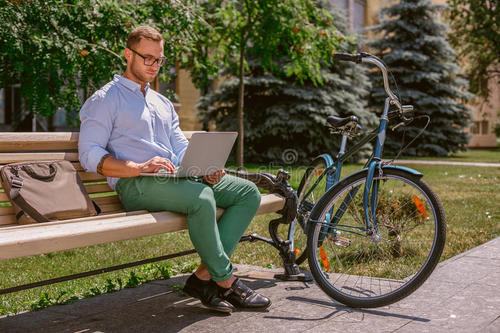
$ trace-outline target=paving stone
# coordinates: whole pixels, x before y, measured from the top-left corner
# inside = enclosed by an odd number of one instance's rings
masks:
[[[307,317],[302,318],[284,311],[274,310],[272,312],[255,317],[248,318],[237,323],[226,327],[226,332],[236,332],[240,333],[251,332],[267,332],[271,331],[274,333],[287,332],[303,332],[310,328],[318,325],[318,321]]]
[[[460,260],[455,260],[434,271],[429,278],[428,281],[450,282],[460,284],[465,286],[478,281],[485,276],[494,270],[499,266],[493,265],[494,268],[492,268],[491,260],[467,256],[463,256]]]
[[[351,311],[351,309],[339,303],[326,298],[305,297],[297,296],[289,296],[277,303],[273,309],[283,312],[287,312],[296,317],[311,320],[317,320],[319,321],[329,319],[346,313]]]
[[[462,292],[465,286],[461,284],[451,282],[435,281],[431,282],[427,281],[413,293],[398,302],[391,305],[392,307],[413,309],[421,304],[425,304],[426,307],[432,306],[433,307],[441,306],[449,300],[452,297],[458,293]],[[439,295],[439,297],[435,296]]]
[[[103,295],[84,299],[65,305],[57,305],[49,308],[50,311],[72,315],[76,317],[83,317],[94,314],[108,311],[111,309],[115,310],[118,308],[126,307],[128,304],[133,303],[145,298],[150,298],[168,295],[174,294],[176,292],[163,285],[158,285],[150,283],[139,286],[135,288],[129,288]]]
[[[20,333],[43,332],[53,332],[51,327],[67,323],[77,319],[76,316],[54,312],[46,310],[22,313],[14,316],[9,316],[0,318],[0,332],[11,333]]]
[[[415,304],[415,308],[399,308],[400,314],[416,315],[429,321],[420,323],[428,326],[435,327],[452,331],[465,329],[465,331],[474,332],[483,328],[497,318],[500,313],[500,294],[497,288],[478,284],[473,284],[463,289],[462,293],[449,298],[446,303],[440,306],[436,306],[424,304]]]
[[[497,244],[500,243],[500,242],[497,238],[468,251],[463,255],[468,256],[479,257],[485,259],[493,259],[495,263],[497,260],[500,261],[500,246]]]
[[[342,315],[335,317],[320,325],[314,327],[310,332],[361,332],[365,331],[372,332],[392,332],[405,324],[410,322],[412,317],[395,313],[390,310],[353,310]]]
[[[487,326],[484,328],[483,332],[490,333],[496,333],[500,332],[500,315],[499,317]]]
[[[488,274],[479,280],[478,279],[477,283],[497,287],[500,291],[500,269],[498,269],[494,268],[496,269],[492,272]]]
[[[449,329],[431,325],[414,322],[410,322],[405,325],[394,331],[394,333],[416,333],[414,332],[423,333],[450,333]],[[473,333],[468,329],[462,329],[458,328],[451,331],[454,333]]]

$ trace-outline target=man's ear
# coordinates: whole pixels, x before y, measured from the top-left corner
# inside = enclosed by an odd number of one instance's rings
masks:
[[[132,54],[131,50],[127,48],[125,48],[123,52],[123,54],[127,62],[129,62],[131,60]]]

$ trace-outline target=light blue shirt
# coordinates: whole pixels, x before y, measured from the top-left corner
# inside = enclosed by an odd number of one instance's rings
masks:
[[[104,155],[110,154],[117,159],[142,163],[156,156],[160,156],[169,159],[174,165],[178,166],[183,157],[187,147],[188,141],[180,129],[178,117],[171,102],[167,98],[150,88],[148,83],[145,89],[145,95],[141,92],[139,84],[119,75],[114,75],[113,80],[97,91],[85,102],[80,111],[81,126],[78,145],[80,162],[87,172],[96,172],[97,166]],[[108,177],[107,182],[113,190],[119,178]]]

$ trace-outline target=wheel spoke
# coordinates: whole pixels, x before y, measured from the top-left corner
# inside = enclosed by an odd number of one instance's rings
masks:
[[[423,182],[385,172],[383,182],[380,182],[376,211],[379,238],[373,238],[366,232],[355,230],[361,228],[365,228],[362,199],[363,191],[352,191],[364,187],[365,178],[354,175],[352,182],[346,182],[345,187],[331,192],[327,200],[322,200],[321,207],[316,206],[311,213],[311,221],[325,221],[325,216],[334,207],[342,210],[340,220],[325,228],[323,223],[317,223],[309,236],[310,254],[317,259],[311,270],[317,281],[331,297],[336,298],[349,305],[370,306],[388,304],[413,291],[412,285],[421,283],[427,278],[429,269],[423,269],[428,266],[432,270],[438,259],[444,245],[444,219],[441,206],[434,204],[438,200]],[[339,212],[334,210],[333,216]],[[322,231],[327,233],[321,237]]]

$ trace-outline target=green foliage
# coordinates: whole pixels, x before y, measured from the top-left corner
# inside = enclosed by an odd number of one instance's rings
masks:
[[[219,74],[238,76],[239,70],[240,51],[243,45],[245,57],[244,70],[250,70],[249,61],[257,61],[264,70],[280,78],[293,77],[301,81],[310,81],[316,84],[322,81],[321,65],[330,62],[332,53],[345,38],[336,28],[331,14],[311,0],[281,0],[235,1],[210,0],[201,4],[199,14],[204,16],[194,25],[199,31],[195,32],[200,38],[190,57],[193,77],[196,85],[204,91]]]
[[[64,297],[67,296],[67,292],[63,290],[58,293],[57,297],[53,297],[51,296],[46,292],[42,293],[37,301],[32,303],[31,306],[31,311],[36,311],[54,305],[61,304],[65,304],[69,303],[78,299],[78,296]]]
[[[455,53],[446,39],[446,26],[437,20],[436,15],[441,7],[433,4],[428,0],[402,0],[401,2],[383,10],[381,23],[373,29],[379,34],[379,38],[369,44],[388,66],[395,76],[398,83],[403,103],[415,105],[416,115],[429,115],[431,119],[430,126],[412,147],[406,151],[406,155],[441,156],[464,149],[467,142],[467,137],[463,130],[468,124],[470,113],[464,104],[470,96],[466,91],[467,83],[461,76]],[[388,131],[388,139],[386,143],[386,151],[393,153],[398,151],[404,136],[406,142],[415,137],[427,120],[415,120],[407,129],[399,129],[395,131]],[[371,76],[373,85],[369,104],[380,113],[386,96],[383,87],[381,74],[377,71]]]
[[[195,19],[186,8],[192,1],[175,2],[155,0],[138,1],[128,0],[93,0],[71,1],[54,0],[44,1],[16,1],[0,0],[0,39],[2,43],[0,50],[0,86],[11,84],[20,83],[25,106],[28,111],[47,116],[52,115],[60,106],[69,111],[77,111],[81,104],[90,94],[112,78],[113,74],[124,69],[124,61],[121,54],[124,49],[127,35],[136,26],[143,24],[155,26],[164,34],[165,44],[166,68],[174,66],[177,59],[187,61],[184,55],[196,39],[192,29]],[[166,71],[162,74],[164,80],[170,74]]]
[[[448,3],[450,7],[449,16],[451,23],[451,27],[453,31],[450,35],[450,39],[455,48],[459,51],[459,55],[467,62],[467,73],[469,77],[471,91],[482,96],[487,97],[489,92],[488,87],[488,80],[496,77],[497,83],[500,83],[500,7],[497,1],[485,0],[450,0]]]
[[[288,77],[279,74],[273,75],[266,71],[261,64],[266,59],[251,58],[251,66],[245,78],[245,116],[244,120],[247,146],[244,156],[253,162],[262,162],[295,163],[304,164],[317,155],[324,152],[332,153],[338,148],[339,138],[332,135],[326,125],[326,118],[330,115],[344,116],[357,115],[364,127],[374,127],[375,116],[366,109],[365,102],[369,87],[369,81],[362,67],[349,63],[324,64],[320,75],[322,84],[318,86],[314,80],[304,81],[294,76]],[[206,95],[200,101],[199,108],[202,122],[215,121],[218,130],[237,130],[237,121],[238,79],[228,79],[223,82],[217,90]],[[335,14],[332,18],[335,26],[341,33],[345,32],[344,19]],[[340,48],[351,50],[355,47],[347,38]]]

